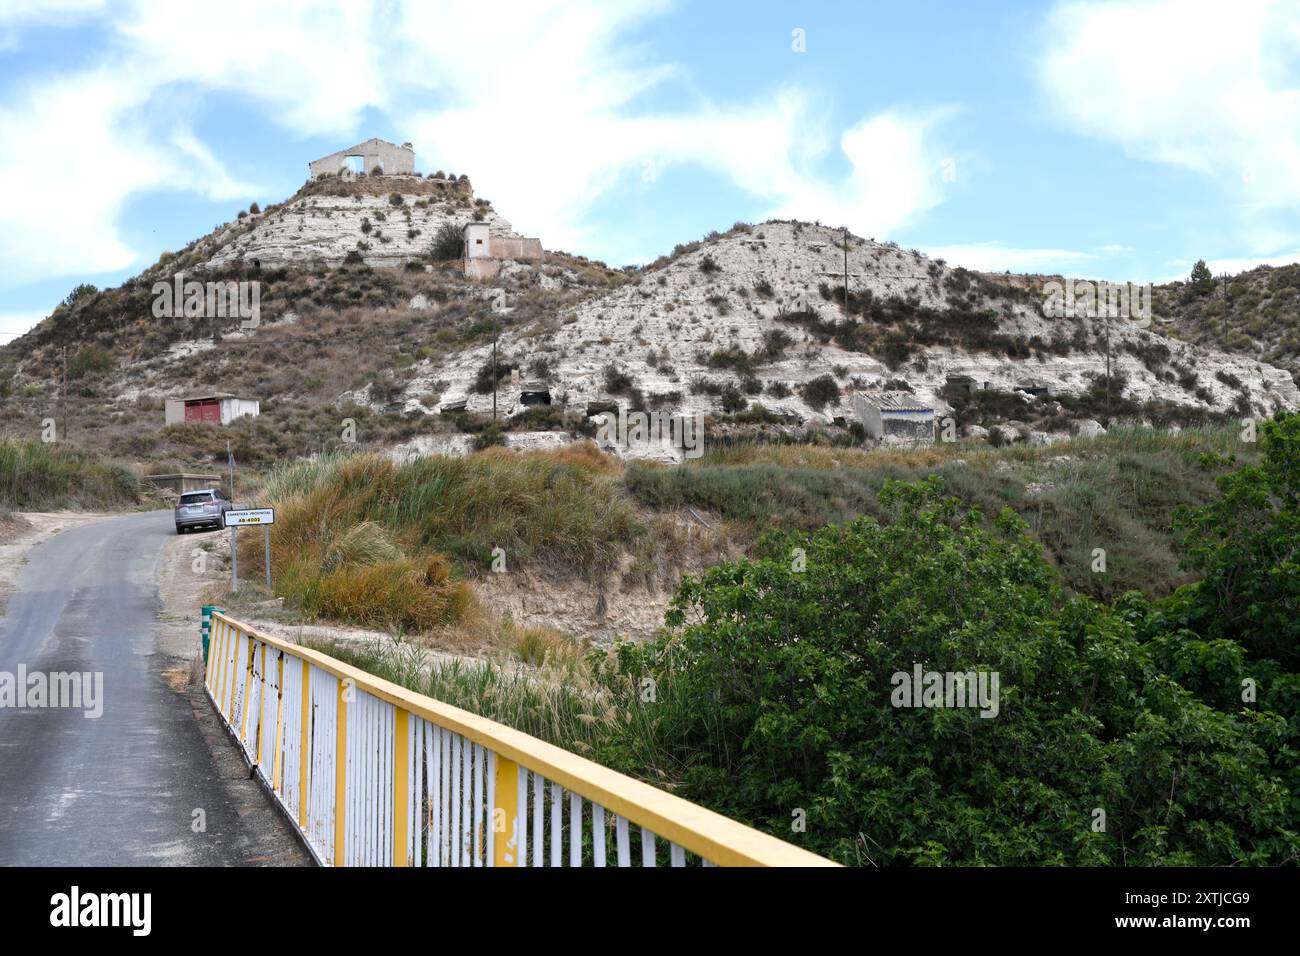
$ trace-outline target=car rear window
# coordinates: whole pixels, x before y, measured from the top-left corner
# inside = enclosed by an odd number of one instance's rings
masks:
[[[212,501],[212,495],[209,491],[208,492],[192,493],[182,495],[178,502],[183,505],[205,503]]]

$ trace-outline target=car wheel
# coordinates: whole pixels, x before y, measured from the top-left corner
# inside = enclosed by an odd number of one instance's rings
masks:
[[[180,535],[184,533],[184,530],[180,525],[176,526],[176,535]]]

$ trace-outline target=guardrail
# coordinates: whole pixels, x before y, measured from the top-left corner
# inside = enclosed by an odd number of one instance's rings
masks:
[[[219,612],[213,612],[205,682],[209,697],[251,765],[297,828],[319,864],[339,866],[629,866],[633,865],[828,866],[833,862],[511,728],[383,680],[325,654],[263,634]]]

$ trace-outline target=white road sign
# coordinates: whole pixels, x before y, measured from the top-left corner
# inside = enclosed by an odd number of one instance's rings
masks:
[[[274,509],[248,509],[246,510],[230,510],[225,513],[225,523],[226,527],[253,525],[269,525],[274,523]]]

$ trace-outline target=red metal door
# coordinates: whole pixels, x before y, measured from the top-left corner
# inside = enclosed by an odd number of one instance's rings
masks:
[[[187,402],[185,406],[185,422],[205,422],[220,423],[220,402],[216,400]]]

